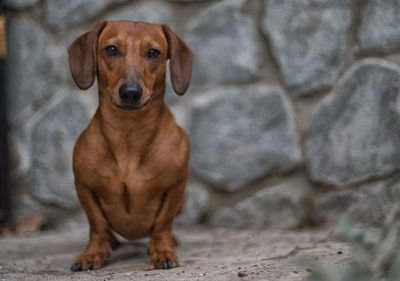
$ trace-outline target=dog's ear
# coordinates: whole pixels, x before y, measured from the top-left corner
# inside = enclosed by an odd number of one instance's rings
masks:
[[[107,22],[103,21],[98,24],[90,31],[82,35],[75,40],[68,48],[69,63],[72,76],[76,84],[80,89],[85,90],[89,88],[93,85],[95,78],[97,65],[96,61],[97,51],[97,42],[101,32],[105,26]]]
[[[168,43],[168,57],[170,60],[169,64],[170,70],[170,76],[173,88],[175,92],[179,95],[183,95],[187,90],[189,86],[191,78],[193,58],[193,54],[189,48],[167,25],[163,25],[162,27],[167,39]]]

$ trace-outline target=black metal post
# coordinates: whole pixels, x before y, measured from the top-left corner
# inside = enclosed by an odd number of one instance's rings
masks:
[[[11,211],[11,204],[9,180],[8,152],[7,133],[6,105],[5,80],[4,81],[5,74],[5,67],[4,58],[0,58],[0,225],[6,224],[10,221]],[[3,2],[4,1],[0,0],[0,15],[4,15],[3,6]],[[0,39],[1,40],[6,40],[5,39]]]

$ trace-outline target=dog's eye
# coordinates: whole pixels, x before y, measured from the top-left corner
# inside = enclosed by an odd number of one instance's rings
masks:
[[[150,59],[157,59],[161,54],[159,50],[155,49],[150,49],[148,52],[147,57]]]
[[[115,46],[111,45],[112,46],[108,46],[105,48],[105,52],[107,56],[117,56],[118,54],[118,50]]]

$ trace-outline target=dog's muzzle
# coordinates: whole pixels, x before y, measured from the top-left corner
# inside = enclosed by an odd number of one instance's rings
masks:
[[[142,88],[139,83],[130,84],[128,83],[124,83],[119,89],[119,95],[121,102],[123,106],[136,106],[139,102],[142,96],[143,92]]]

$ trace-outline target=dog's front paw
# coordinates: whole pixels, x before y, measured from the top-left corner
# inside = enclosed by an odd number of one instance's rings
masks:
[[[154,240],[150,242],[148,253],[151,261],[151,263],[148,268],[149,270],[158,269],[170,269],[179,266],[178,260],[174,249],[171,243],[167,243],[160,241],[154,241]]]
[[[151,253],[150,255],[151,263],[148,267],[148,270],[161,269],[170,269],[179,266],[178,261],[176,255],[174,251],[153,251],[152,255]]]
[[[95,252],[91,253],[85,252],[76,258],[72,266],[71,265],[71,270],[74,272],[79,271],[92,270],[101,268],[110,254],[111,253],[105,252]]]

